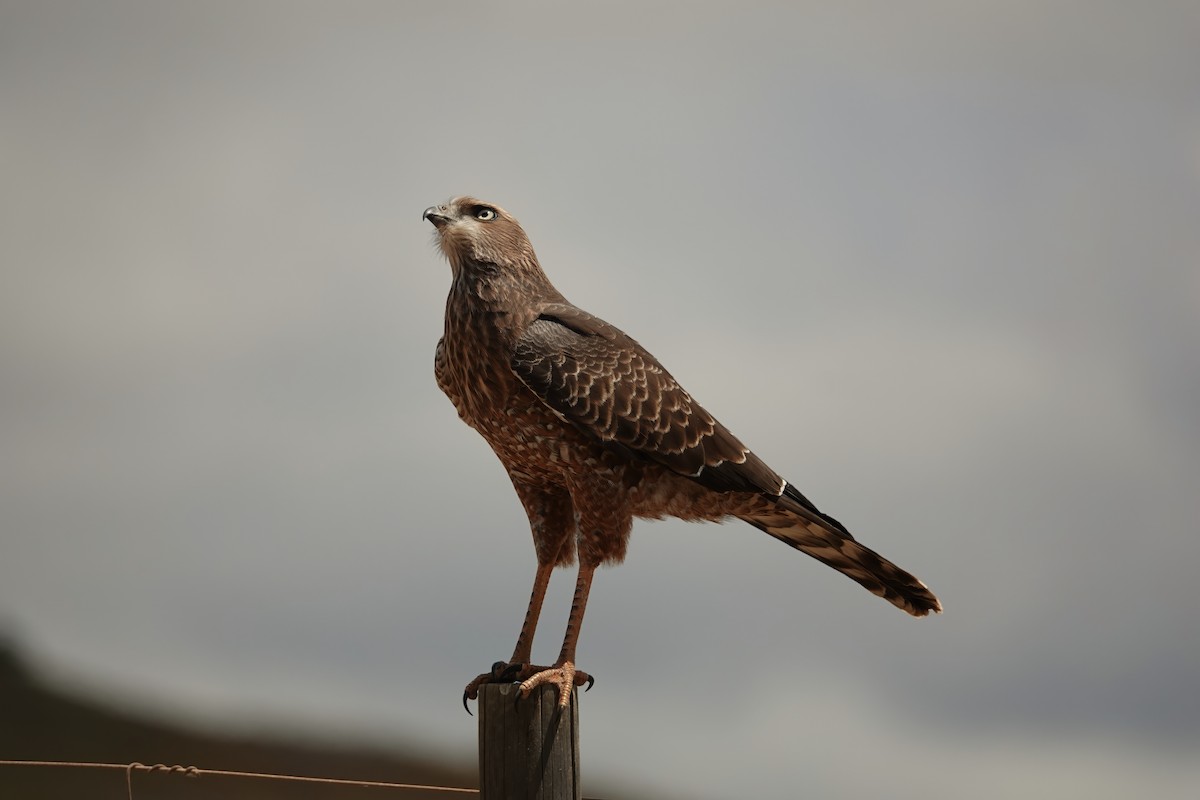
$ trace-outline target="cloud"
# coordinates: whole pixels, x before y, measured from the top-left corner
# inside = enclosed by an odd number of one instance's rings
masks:
[[[679,12],[667,6],[585,13],[541,6],[273,6],[4,10],[0,85],[9,106],[0,154],[6,189],[0,196],[0,531],[0,597],[8,618],[43,655],[145,704],[226,721],[318,716],[394,738],[419,725],[430,743],[470,752],[471,727],[453,710],[465,679],[511,649],[534,566],[525,520],[498,463],[434,388],[431,372],[448,273],[418,216],[428,203],[465,191],[496,199],[523,220],[550,275],[573,300],[630,330],[744,440],[873,546],[926,578],[946,600],[946,615],[917,623],[746,526],[637,525],[628,564],[599,575],[579,654],[601,681],[584,702],[588,763],[694,796],[789,796],[802,784],[819,796],[1012,794],[1071,785],[1103,798],[1150,787],[1168,795],[1195,781],[1194,588],[1196,330],[1195,19],[1180,10],[1022,5],[846,10],[766,4]],[[556,651],[572,583],[564,574],[552,586],[537,652]]]

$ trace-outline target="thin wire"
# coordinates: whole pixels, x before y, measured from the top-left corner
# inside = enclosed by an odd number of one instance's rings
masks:
[[[205,775],[340,785],[367,788],[384,788],[478,795],[478,790],[472,789],[412,784],[288,775],[224,770],[201,769],[194,766],[168,765],[163,764],[145,765],[137,761],[128,764],[106,763],[17,760],[0,760],[0,766],[21,766],[104,769],[125,771],[129,799],[133,800],[132,779],[133,772],[143,770],[148,772],[161,771],[182,774],[188,777],[197,777]]]

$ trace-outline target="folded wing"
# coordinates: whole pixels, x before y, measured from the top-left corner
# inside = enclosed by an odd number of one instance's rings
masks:
[[[569,304],[549,304],[516,342],[510,363],[515,374],[556,413],[603,442],[615,444],[718,491],[753,491],[779,496],[786,483],[699,404],[650,353],[617,328]]]

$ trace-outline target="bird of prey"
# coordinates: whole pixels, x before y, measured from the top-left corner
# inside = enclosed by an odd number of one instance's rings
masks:
[[[446,303],[444,334],[436,348],[435,379],[465,422],[481,434],[502,462],[530,521],[537,564],[531,599],[511,659],[474,678],[464,690],[464,707],[486,681],[520,681],[518,698],[545,683],[558,686],[560,706],[568,704],[572,686],[592,685],[592,678],[575,667],[576,646],[594,572],[599,565],[623,561],[634,518],[704,520],[740,519],[831,567],[915,617],[942,610],[939,601],[921,581],[857,541],[839,521],[822,512],[695,401],[657,359],[624,332],[570,303],[548,280],[521,225],[503,208],[467,196],[425,209],[422,217],[435,225],[437,242],[452,268],[452,284]],[[570,565],[578,559],[576,588],[559,657],[551,666],[531,665],[532,641],[552,569]]]

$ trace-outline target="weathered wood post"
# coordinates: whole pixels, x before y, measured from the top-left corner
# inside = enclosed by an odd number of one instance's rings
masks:
[[[581,800],[578,708],[576,691],[572,691],[570,704],[564,710],[557,707],[558,688],[551,685],[539,687],[527,698],[515,703],[517,687],[510,684],[485,684],[480,687],[478,703],[479,763],[480,796],[485,800]]]

